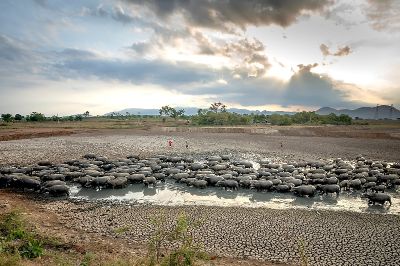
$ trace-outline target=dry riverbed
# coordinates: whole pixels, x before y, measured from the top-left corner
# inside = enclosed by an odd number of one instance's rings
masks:
[[[183,211],[192,219],[202,221],[200,228],[195,233],[196,239],[212,254],[224,258],[213,261],[216,265],[266,265],[266,262],[296,264],[300,262],[300,251],[304,245],[304,253],[311,265],[397,265],[400,258],[398,251],[398,244],[400,240],[400,215],[378,214],[324,210],[282,209],[208,206],[167,206],[140,204],[72,200],[33,200],[17,194],[1,191],[2,211],[8,208],[21,207],[38,222],[38,226],[47,233],[56,235],[68,241],[87,248],[107,250],[115,255],[122,255],[127,252],[141,254],[151,231],[149,219],[160,212],[168,217],[168,221],[173,222],[178,214]],[[316,160],[340,157],[346,159],[353,159],[359,154],[374,160],[400,161],[400,140],[391,139],[343,138],[324,137],[226,133],[222,134],[208,133],[162,132],[111,130],[112,131],[83,132],[72,135],[7,141],[0,142],[0,164],[30,164],[44,159],[56,162],[79,158],[86,153],[94,153],[112,158],[120,158],[130,154],[139,154],[145,156],[157,154],[186,154],[197,155],[229,153],[234,157],[257,159],[268,158],[274,161]],[[167,147],[167,139],[173,139],[174,144],[172,148]],[[127,228],[121,233],[116,233],[117,228]],[[190,148],[184,148],[187,141]]]

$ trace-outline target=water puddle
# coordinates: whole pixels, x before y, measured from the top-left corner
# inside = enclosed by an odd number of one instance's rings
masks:
[[[388,192],[392,197],[392,206],[368,206],[367,200],[360,197],[361,193],[357,192],[353,193],[343,192],[337,197],[333,195],[316,196],[312,198],[302,197],[297,197],[290,193],[262,192],[258,192],[253,190],[243,189],[236,191],[226,191],[220,188],[210,187],[203,189],[198,189],[177,183],[171,180],[167,180],[164,184],[160,183],[154,188],[146,188],[141,184],[134,184],[122,189],[106,189],[98,190],[87,188],[82,188],[75,186],[71,186],[71,198],[99,201],[119,201],[143,204],[144,203],[172,206],[183,205],[233,206],[240,207],[260,207],[276,209],[299,208],[306,209],[344,211],[363,212],[400,215],[400,192]]]

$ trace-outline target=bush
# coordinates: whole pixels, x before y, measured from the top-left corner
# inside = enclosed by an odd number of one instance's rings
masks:
[[[199,112],[197,116],[193,116],[192,120],[194,124],[201,125],[247,125],[252,123],[252,117],[247,115],[242,115],[234,113],[224,112],[217,113],[215,112],[209,111],[205,111],[203,112]]]
[[[281,125],[302,124],[322,124],[343,125],[348,125],[352,124],[352,119],[350,116],[342,114],[343,115],[338,116],[332,113],[328,115],[320,115],[313,112],[307,112],[303,111],[290,116],[291,115],[285,115],[273,114],[267,117],[267,119],[271,124],[276,125]]]
[[[289,115],[285,115],[273,114],[269,116],[268,117],[267,119],[271,124],[276,125],[291,125],[293,123],[292,119]]]
[[[30,235],[27,237],[27,241],[25,241],[21,246],[20,245],[19,252],[22,257],[29,258],[35,258],[39,257],[43,254],[44,250],[42,241],[39,240],[34,238],[34,236]]]
[[[3,215],[0,224],[0,253],[8,254],[12,255],[16,255],[30,259],[39,257],[43,254],[44,250],[43,246],[42,241],[38,239],[36,234],[27,230],[26,226],[22,219],[20,213],[16,211],[12,211]]]
[[[24,116],[20,115],[21,114],[17,114],[14,116],[14,120],[19,121],[23,120]]]
[[[207,260],[209,259],[207,254],[201,251],[200,246],[196,245],[193,240],[192,231],[196,229],[199,223],[194,223],[189,221],[185,213],[181,213],[178,217],[175,226],[171,231],[166,228],[166,218],[162,215],[156,217],[152,220],[155,230],[149,241],[147,258],[140,264],[145,265],[172,265],[176,266],[185,265],[195,265],[196,261],[201,260]]]
[[[27,119],[25,120],[33,122],[44,121],[46,120],[46,116],[40,113],[34,112],[33,112],[25,118]]]
[[[12,122],[14,119],[14,117],[10,114],[2,114],[1,117],[3,121],[9,123],[7,122]]]

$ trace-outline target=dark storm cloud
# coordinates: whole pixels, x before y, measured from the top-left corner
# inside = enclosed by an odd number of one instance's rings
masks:
[[[299,71],[291,77],[284,94],[288,104],[308,105],[319,106],[354,106],[354,102],[351,102],[345,99],[350,96],[335,87],[335,83],[331,78],[322,76],[318,74],[311,72],[311,69],[319,65],[315,63],[310,65],[299,65]]]
[[[215,79],[215,75],[208,68],[188,63],[182,63],[176,64],[160,61],[141,60],[133,61],[127,61],[104,59],[100,58],[80,60],[82,59],[66,59],[63,63],[54,65],[54,68],[60,75],[71,78],[81,78],[96,77],[100,79],[121,80],[119,81],[130,82],[136,84],[155,84],[164,86],[179,85],[188,85],[194,82],[207,82],[211,79]],[[176,89],[172,87],[171,89]]]
[[[243,29],[250,25],[258,26],[275,24],[284,27],[288,26],[296,21],[299,16],[306,12],[319,12],[332,3],[330,0],[248,0],[224,0],[220,1],[214,0],[123,0],[127,2],[140,6],[145,5],[159,17],[163,19],[166,19],[175,14],[181,14],[189,24],[193,26],[210,28],[222,30],[231,30],[235,31],[234,26]]]
[[[334,56],[345,56],[349,55],[352,51],[350,47],[346,45],[347,46],[340,47],[339,46],[337,51],[333,53],[331,52],[330,51],[328,46],[324,44],[321,44],[320,47],[320,49],[324,57],[325,56],[331,55]]]
[[[230,102],[240,103],[243,106],[248,106],[274,104],[279,104],[283,106],[299,105],[312,106],[352,107],[359,104],[354,102],[347,100],[347,95],[335,87],[335,82],[328,77],[323,77],[310,71],[315,65],[301,65],[299,71],[292,76],[290,80],[286,83],[279,82],[275,80],[266,78],[261,79],[251,78],[236,80],[230,80],[228,85],[210,89],[210,92],[214,91],[219,93],[217,97]]]

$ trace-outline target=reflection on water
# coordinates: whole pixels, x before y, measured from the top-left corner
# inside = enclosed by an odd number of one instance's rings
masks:
[[[214,188],[198,189],[175,183],[169,180],[164,184],[159,184],[154,188],[147,188],[140,184],[131,185],[122,189],[105,189],[99,190],[80,188],[75,186],[71,187],[71,198],[78,198],[90,200],[105,200],[126,201],[138,203],[148,203],[173,206],[180,205],[201,205],[224,206],[263,207],[276,209],[299,208],[341,210],[361,212],[400,214],[400,196],[398,192],[389,193],[392,197],[392,207],[372,206],[367,206],[367,200],[360,197],[360,193],[349,193],[343,192],[337,197],[333,195],[316,196],[312,198],[302,197],[297,197],[289,193],[257,192],[253,190],[243,189],[236,191],[228,191],[218,188]]]

